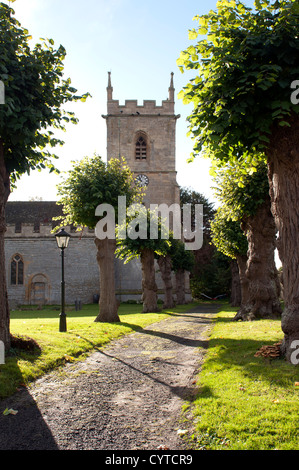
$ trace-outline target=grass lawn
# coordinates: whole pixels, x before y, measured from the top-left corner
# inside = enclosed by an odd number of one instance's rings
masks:
[[[5,364],[0,366],[0,398],[4,398],[15,392],[22,384],[26,385],[37,378],[67,362],[83,359],[86,355],[96,348],[102,347],[112,340],[122,335],[141,329],[150,324],[164,319],[173,313],[185,311],[196,304],[190,304],[178,307],[170,311],[165,310],[160,313],[142,314],[142,305],[132,304],[121,304],[118,312],[121,322],[117,323],[95,323],[94,320],[98,313],[98,304],[83,306],[82,310],[76,312],[75,309],[67,309],[67,333],[59,333],[59,319],[60,307],[50,307],[39,310],[28,307],[21,310],[11,311],[11,317],[10,330],[12,335],[32,338],[38,343],[39,347],[34,353],[18,349],[11,349],[10,354],[5,359]]]
[[[263,345],[274,344],[282,340],[283,336],[279,321],[263,320],[252,322],[231,322],[236,310],[224,305],[216,320],[211,334],[209,347],[203,367],[198,377],[199,393],[192,405],[196,429],[193,439],[192,447],[199,449],[222,450],[299,450],[299,367],[287,363],[282,359],[271,360],[254,356]]]

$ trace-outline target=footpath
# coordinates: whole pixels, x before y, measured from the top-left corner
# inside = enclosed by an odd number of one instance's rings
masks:
[[[39,379],[30,386],[5,400],[0,401],[0,450],[183,450],[188,448],[188,439],[193,431],[193,422],[182,415],[182,407],[185,402],[192,402],[197,392],[196,378],[208,346],[208,340],[213,318],[220,306],[216,305],[200,305],[189,312],[175,315],[168,319],[116,340],[103,349],[95,351],[84,361],[70,364]],[[3,411],[7,408],[17,410],[17,414],[4,416]]]

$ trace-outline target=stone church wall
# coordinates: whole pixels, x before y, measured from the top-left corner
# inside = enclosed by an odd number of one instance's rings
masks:
[[[15,308],[20,305],[60,305],[61,299],[61,256],[54,236],[51,232],[52,226],[48,224],[41,224],[39,233],[34,233],[34,226],[30,224],[23,224],[20,233],[15,233],[15,225],[10,224],[7,228],[5,240],[5,250],[7,285],[10,308]],[[95,296],[100,295],[99,271],[96,259],[96,247],[94,243],[94,232],[88,232],[81,237],[81,233],[73,233],[68,247],[65,251],[65,287],[66,303],[73,306],[76,300],[80,300],[84,304],[89,304],[95,302]],[[131,300],[142,302],[142,278],[141,265],[139,259],[133,260],[126,264],[122,260],[115,259],[115,278],[116,296],[122,303]],[[24,283],[20,285],[11,285],[11,261],[15,255],[19,255],[24,263]],[[164,297],[163,284],[158,267],[156,263],[156,279],[158,290],[158,296],[162,301]],[[67,232],[71,233],[70,228],[66,227]]]
[[[139,106],[136,100],[126,100],[124,105],[120,105],[118,100],[112,98],[111,76],[109,72],[107,95],[107,115],[102,117],[106,119],[107,129],[107,159],[114,157],[124,156],[128,164],[135,176],[145,174],[148,179],[144,202],[147,207],[151,204],[167,204],[180,203],[180,191],[176,180],[175,133],[177,120],[180,116],[175,114],[173,74],[171,76],[168,99],[163,101],[160,107],[154,100],[146,100]],[[8,202],[6,211],[7,229],[5,237],[6,269],[9,303],[12,308],[21,304],[60,304],[61,280],[61,259],[54,235],[51,231],[54,224],[54,218],[62,214],[62,207],[53,202],[42,201]],[[86,230],[83,234],[72,231],[70,227],[65,228],[73,236],[65,253],[65,262],[66,304],[74,304],[77,299],[84,304],[93,302],[96,296],[100,295],[99,284],[99,273],[96,257],[96,247],[94,243],[94,232]],[[122,301],[134,300],[141,301],[142,295],[142,274],[139,260],[134,260],[127,264],[115,259],[115,277],[117,298]],[[16,254],[21,257],[24,268],[23,285],[12,285],[11,278],[12,259]],[[136,141],[140,136],[144,137],[146,144],[146,159],[136,158]],[[163,299],[163,285],[157,263],[156,265],[156,279],[159,298]],[[187,274],[186,279],[189,300],[191,299]]]
[[[49,233],[52,227],[48,227],[48,237],[46,233],[46,227],[38,234],[33,234],[33,226],[27,225],[21,233],[12,235],[13,227],[8,227],[5,243],[5,252],[8,294],[11,307],[24,304],[61,304],[61,256],[54,235]],[[80,299],[84,303],[92,303],[94,295],[99,294],[99,273],[96,258],[96,248],[92,237],[81,238],[77,235],[70,240],[69,246],[65,251],[65,265],[66,303],[71,304]],[[20,255],[24,263],[24,285],[11,285],[11,259],[16,253]]]

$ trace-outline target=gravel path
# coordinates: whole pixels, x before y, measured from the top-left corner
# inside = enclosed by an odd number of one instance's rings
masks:
[[[164,445],[169,450],[184,450],[185,441],[178,433],[178,429],[187,429],[189,434],[192,432],[192,422],[182,422],[182,406],[185,400],[191,400],[196,392],[196,378],[208,341],[208,333],[213,315],[218,309],[217,305],[212,306],[200,306],[191,311],[154,324],[140,331],[123,337],[111,343],[105,348],[92,353],[86,360],[68,365],[38,380],[30,387],[5,400],[0,401],[0,450],[154,450]],[[3,416],[3,412],[7,407],[19,411],[16,415]]]

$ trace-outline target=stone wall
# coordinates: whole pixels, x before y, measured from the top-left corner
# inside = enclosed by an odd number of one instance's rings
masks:
[[[34,226],[30,224],[22,224],[22,229],[20,233],[15,233],[15,225],[8,225],[5,240],[5,254],[8,295],[10,308],[15,308],[19,305],[60,305],[61,299],[61,255],[56,243],[55,237],[51,232],[51,225],[43,225],[39,234],[34,233]],[[65,287],[66,303],[73,306],[76,300],[80,300],[84,304],[94,303],[95,296],[100,295],[99,271],[96,259],[96,247],[94,243],[94,231],[87,231],[83,235],[79,232],[73,233],[68,247],[65,251]],[[142,298],[142,278],[141,265],[139,259],[133,260],[126,264],[122,260],[115,259],[115,281],[117,298],[123,302],[130,300],[141,302]],[[11,261],[17,253],[22,258],[24,265],[24,283],[20,285],[11,285]],[[158,265],[156,263],[156,278],[159,299],[164,299],[163,283],[159,271]],[[191,300],[188,277],[186,275],[186,284],[188,292],[188,300]],[[175,279],[173,275],[173,285],[175,288]],[[65,228],[70,234],[70,227]]]
[[[171,76],[168,99],[158,106],[154,100],[146,100],[139,106],[136,100],[126,100],[124,106],[112,98],[111,76],[109,72],[107,95],[107,115],[103,116],[107,124],[107,158],[124,156],[130,168],[135,174],[146,174],[149,180],[146,196],[144,201],[146,205],[153,204],[180,204],[180,193],[176,178],[176,146],[175,142],[176,122],[180,116],[175,114],[173,74]],[[6,210],[7,229],[5,243],[6,268],[9,302],[12,307],[22,304],[61,304],[61,258],[52,229],[55,224],[55,217],[62,215],[62,207],[53,202],[35,201],[29,202],[8,202]],[[96,248],[94,242],[94,231],[86,229],[83,234],[73,231],[71,227],[65,228],[73,236],[65,253],[66,304],[74,304],[75,300],[79,300],[83,303],[92,303],[95,296],[100,295],[99,286],[99,273],[96,258]],[[119,260],[115,260],[115,275],[117,295],[120,301],[134,300],[141,301],[142,291],[142,274],[139,259],[126,264]],[[11,260],[17,253],[24,261],[24,285],[11,285]],[[147,154],[145,160],[135,158],[136,142],[141,134],[146,140]],[[159,297],[163,300],[163,284],[156,264],[156,275]],[[186,283],[188,291],[188,300],[191,299],[187,274]]]
[[[11,307],[21,304],[61,304],[61,256],[54,235],[50,233],[52,227],[44,227],[40,234],[32,234],[33,226],[25,225],[20,234],[14,234],[14,226],[8,226],[5,242],[5,252],[8,295]],[[78,233],[69,241],[69,246],[65,251],[65,268],[66,300],[67,304],[74,304],[75,300],[79,299],[84,303],[92,303],[94,295],[99,294],[99,273],[96,258],[96,248],[92,236],[81,237]],[[24,285],[11,285],[11,260],[16,253],[20,255],[24,263]]]

